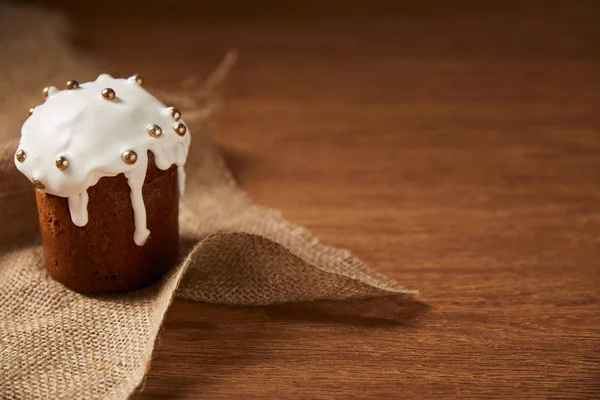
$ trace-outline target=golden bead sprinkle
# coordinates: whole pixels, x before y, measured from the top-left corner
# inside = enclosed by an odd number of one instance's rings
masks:
[[[49,94],[50,87],[48,86],[43,89],[43,99],[46,100],[48,98]]]
[[[69,164],[69,161],[64,156],[60,156],[55,160],[55,164],[58,169],[62,171],[63,171],[68,168]]]
[[[174,107],[169,107],[169,112],[174,121],[179,121],[181,117],[181,111]]]
[[[125,163],[128,164],[134,164],[137,160],[137,155],[135,151],[131,150],[127,150],[122,154],[122,158]]]
[[[109,100],[113,100],[116,98],[116,94],[114,90],[111,88],[106,88],[102,90],[101,94],[104,99]]]
[[[80,87],[79,84],[79,82],[75,80],[68,80],[66,84],[66,90],[70,90],[77,89]]]
[[[35,178],[32,182],[35,188],[38,189],[44,189],[45,187],[45,185],[40,181],[36,179]]]
[[[151,125],[150,125],[147,130],[150,136],[156,138],[160,137],[162,135],[162,131],[161,127],[155,124]]]
[[[138,85],[142,85],[143,83],[143,79],[141,75],[136,73],[132,77],[136,82]]]
[[[27,155],[24,150],[21,149],[17,151],[15,156],[18,162],[22,163],[26,160],[27,156]]]
[[[34,107],[31,107],[29,110],[29,115],[32,115],[34,111]]]
[[[173,129],[177,134],[181,136],[185,135],[185,134],[187,130],[186,126],[182,123],[178,123],[180,122],[177,123],[173,125]]]

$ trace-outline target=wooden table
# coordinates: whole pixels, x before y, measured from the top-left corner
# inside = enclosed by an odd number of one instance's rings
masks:
[[[285,217],[312,230],[323,241],[349,249],[376,269],[419,291],[430,310],[396,325],[357,319],[331,319],[283,307],[244,309],[176,301],[170,310],[144,388],[134,399],[173,398],[478,398],[487,397],[536,398],[599,398],[600,394],[600,8],[595,2],[444,2],[379,4],[307,2],[278,6],[263,0],[250,2],[216,1],[169,6],[166,2],[124,4],[110,0],[118,15],[108,7],[64,1],[58,5],[75,17],[79,43],[124,74],[141,72],[147,80],[167,86],[192,73],[205,77],[230,47],[238,50],[240,58],[227,87],[227,104],[215,127],[215,135],[242,187],[260,204],[280,209]]]

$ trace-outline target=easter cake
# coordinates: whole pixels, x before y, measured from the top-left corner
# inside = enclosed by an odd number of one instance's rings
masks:
[[[141,76],[135,75],[127,79],[117,79],[105,74],[90,83],[67,81],[64,91],[50,86],[43,91],[45,101],[40,105],[30,109],[30,115],[22,127],[20,144],[15,154],[15,165],[33,184],[36,194],[45,265],[49,273],[55,280],[76,291],[84,293],[120,292],[134,290],[154,282],[177,262],[179,245],[178,228],[178,203],[185,186],[184,168],[190,143],[190,133],[178,110],[165,105],[143,88]]]

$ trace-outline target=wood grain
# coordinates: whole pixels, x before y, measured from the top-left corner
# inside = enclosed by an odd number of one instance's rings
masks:
[[[162,2],[154,7],[138,2],[125,7],[139,12],[115,13],[96,4],[94,13],[71,1],[58,4],[76,18],[79,43],[124,74],[139,72],[149,81],[168,86],[188,74],[206,75],[229,48],[237,48],[241,58],[228,84],[227,105],[215,128],[216,137],[240,183],[258,203],[280,209],[285,217],[310,229],[323,241],[352,250],[369,264],[411,288],[419,288],[429,311],[394,324],[330,315],[315,305],[245,309],[175,301],[168,315],[146,382],[134,399],[275,398],[600,398],[600,7],[595,2],[498,2],[352,3],[295,2],[283,7],[267,1],[249,2],[184,2],[180,16],[165,24]]]

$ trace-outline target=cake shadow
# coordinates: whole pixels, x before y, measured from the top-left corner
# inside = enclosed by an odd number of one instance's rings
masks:
[[[233,176],[236,182],[241,183],[241,171],[248,170],[256,161],[249,154],[245,153],[233,148],[220,145],[219,144],[218,149],[223,159],[229,170]]]
[[[198,243],[208,236],[207,234],[202,236],[198,235],[192,236],[180,236],[179,243],[179,263],[183,262],[185,259]]]

